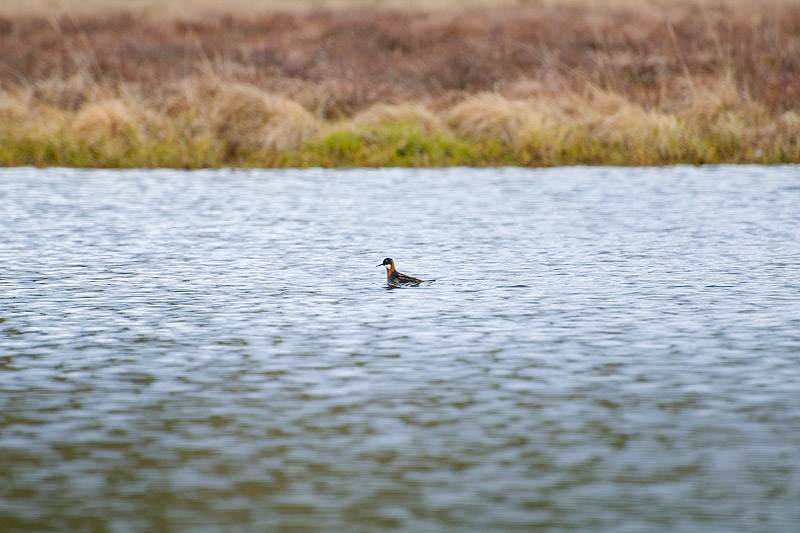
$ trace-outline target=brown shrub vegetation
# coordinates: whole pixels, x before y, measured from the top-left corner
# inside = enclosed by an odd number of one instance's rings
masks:
[[[40,88],[42,96],[65,108],[77,109],[90,98],[91,86],[135,85],[142,95],[161,96],[166,84],[189,79],[216,79],[253,85],[271,93],[291,97],[322,118],[348,116],[376,102],[419,100],[450,100],[460,93],[495,91],[505,95],[523,81],[537,81],[553,91],[593,86],[621,94],[647,107],[665,107],[686,98],[684,81],[728,77],[747,97],[778,113],[797,108],[800,91],[800,4],[787,0],[776,0],[768,5],[752,0],[713,1],[677,0],[664,4],[614,2],[602,8],[589,2],[550,2],[450,10],[353,9],[216,13],[202,18],[178,15],[162,18],[130,12],[5,17],[0,28],[0,84],[5,87],[25,83]]]

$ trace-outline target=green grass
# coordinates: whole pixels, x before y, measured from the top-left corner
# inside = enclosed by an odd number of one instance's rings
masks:
[[[355,166],[376,167],[437,167],[474,164],[478,164],[479,147],[472,143],[445,135],[432,135],[424,133],[420,128],[407,124],[397,124],[347,130],[334,131],[318,140],[311,141],[303,149],[280,155],[275,163],[279,166],[294,167],[320,166],[325,167],[351,167]]]
[[[409,167],[498,166],[510,165],[535,167],[585,164],[590,165],[647,165],[749,163],[771,164],[800,162],[800,151],[796,139],[779,137],[763,146],[755,144],[730,131],[718,132],[689,127],[681,128],[659,145],[623,132],[610,139],[574,125],[558,126],[549,131],[536,131],[513,147],[494,139],[459,138],[450,132],[431,133],[414,124],[401,123],[376,126],[332,126],[297,149],[281,153],[255,149],[229,150],[225,141],[207,132],[184,136],[169,130],[153,133],[109,133],[93,141],[86,140],[66,126],[46,129],[24,128],[17,124],[0,124],[0,166],[54,166],[110,168],[137,168],[302,167]]]

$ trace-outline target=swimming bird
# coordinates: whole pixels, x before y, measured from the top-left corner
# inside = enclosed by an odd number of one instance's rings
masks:
[[[387,257],[382,263],[375,266],[385,266],[387,270],[387,282],[390,287],[417,286],[421,283],[436,281],[434,280],[422,280],[400,273],[396,271],[393,259]]]

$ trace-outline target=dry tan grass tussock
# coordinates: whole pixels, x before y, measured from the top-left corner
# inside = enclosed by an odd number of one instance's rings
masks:
[[[214,97],[210,119],[215,134],[226,141],[231,151],[235,153],[244,150],[265,150],[279,152],[298,149],[310,138],[320,131],[322,125],[310,112],[294,101],[262,91],[254,87],[237,84],[225,84],[220,87]]]
[[[56,107],[66,111],[76,111],[90,102],[112,97],[112,91],[92,80],[83,73],[73,75],[66,79],[61,79],[54,76],[36,81],[33,87],[33,96],[40,103]]]
[[[684,76],[674,81],[675,91],[675,97],[661,106],[665,110],[672,112],[680,116],[693,117],[701,121],[708,122],[719,116],[732,111],[743,112],[748,115],[759,114],[765,109],[756,103],[749,95],[745,87],[735,79],[731,72],[723,72],[715,75],[701,75],[690,77]]]
[[[761,151],[773,149],[794,150],[797,158],[798,151],[800,148],[800,115],[792,111],[789,111],[782,114],[770,121],[757,127],[746,129],[746,139],[751,147],[758,147]]]
[[[779,116],[776,122],[776,126],[781,135],[795,144],[800,143],[800,114],[792,111],[789,111]]]
[[[679,118],[672,113],[646,109],[640,105],[632,102],[622,95],[595,88],[583,97],[584,101],[579,106],[582,116],[580,122],[590,133],[592,137],[607,143],[654,148],[660,153],[664,154],[671,148],[679,137],[683,126]]]
[[[630,148],[637,148],[647,152],[655,152],[663,156],[667,155],[676,148],[676,144],[680,141],[684,126],[680,120],[674,115],[645,110],[638,106],[630,106],[611,115],[598,124],[593,134],[606,143],[624,145]],[[635,153],[630,155],[635,158]]]
[[[379,84],[369,84],[365,85],[348,80],[334,79],[324,79],[317,82],[305,81],[285,93],[290,98],[312,112],[316,117],[326,120],[341,120],[350,118],[376,103],[385,103],[398,100],[396,96],[386,87]]]
[[[75,116],[71,125],[71,129],[87,142],[92,143],[98,142],[105,137],[118,138],[124,138],[138,134],[140,125],[136,112],[127,104],[119,99],[109,99],[90,104],[82,108]]]
[[[10,93],[0,92],[0,122],[7,124],[22,125],[25,121],[29,119],[31,112],[31,103],[32,98],[31,91],[27,90],[23,91],[16,91],[12,94]]]
[[[723,138],[755,141],[763,139],[766,131],[775,129],[775,122],[765,106],[751,99],[730,76],[707,80],[699,79],[695,80],[688,95],[688,101],[685,106],[677,110],[676,114],[684,120],[688,126],[700,134]]]
[[[397,124],[408,124],[420,127],[425,133],[434,134],[445,132],[447,128],[441,118],[440,118],[422,104],[405,103],[403,104],[376,104],[358,114],[352,118],[351,123],[356,126],[363,125],[369,126]]]
[[[444,118],[447,125],[460,135],[482,141],[494,139],[500,142],[517,148],[524,139],[532,121],[536,117],[532,114],[530,104],[523,101],[509,100],[498,94],[492,93],[484,93],[469,97],[445,112]]]
[[[165,116],[176,117],[188,113],[195,113],[199,110],[204,108],[202,105],[208,95],[209,91],[199,85],[198,80],[190,79],[171,84],[165,88],[161,101],[162,104],[160,110]]]

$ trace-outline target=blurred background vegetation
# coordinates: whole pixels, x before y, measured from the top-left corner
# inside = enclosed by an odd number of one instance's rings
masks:
[[[387,166],[733,163],[800,162],[800,4],[789,0],[686,0],[646,2],[627,0],[377,2],[364,0],[319,1],[247,0],[28,1],[0,1],[0,165],[40,165],[193,168],[211,166]]]

